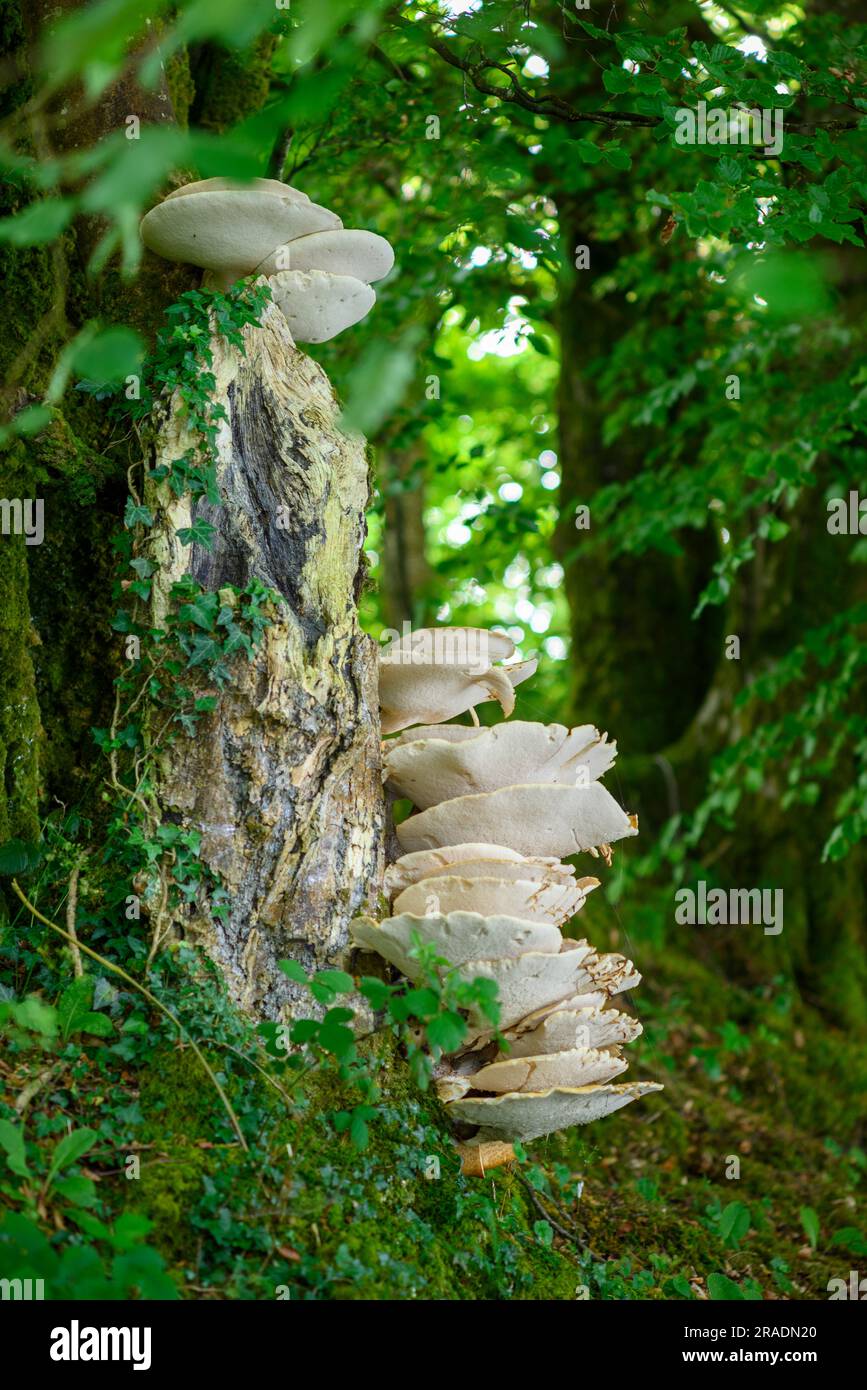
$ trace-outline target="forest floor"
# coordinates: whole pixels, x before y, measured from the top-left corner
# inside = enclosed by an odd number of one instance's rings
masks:
[[[228,1299],[606,1299],[803,1298],[820,1300],[867,1257],[867,1229],[857,1206],[867,1164],[862,1144],[866,1051],[805,1006],[786,982],[741,989],[692,956],[641,947],[645,981],[632,999],[646,1031],[630,1050],[630,1076],[663,1081],[665,1089],[592,1126],[538,1141],[522,1162],[479,1179],[462,1177],[442,1110],[431,1093],[418,1091],[390,1034],[365,1046],[383,1093],[363,1150],[341,1126],[347,1087],[336,1068],[293,1080],[263,1053],[251,1053],[252,1027],[227,1005],[214,978],[183,951],[162,987],[198,1037],[234,1108],[249,1152],[232,1132],[225,1108],[193,1052],[151,1011],[103,980],[91,1002],[111,1025],[88,1034],[83,1005],[50,983],[64,959],[31,938],[28,960],[7,933],[4,949],[34,1003],[5,1016],[5,1056],[0,1066],[0,1209],[0,1276],[45,1276],[49,1297],[128,1296]]]

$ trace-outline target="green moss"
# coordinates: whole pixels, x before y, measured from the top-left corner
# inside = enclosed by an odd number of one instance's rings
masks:
[[[195,87],[192,79],[187,49],[183,48],[171,54],[165,66],[166,84],[177,124],[185,130],[188,125],[189,113],[195,94]]]
[[[276,35],[266,33],[260,36],[249,50],[242,52],[222,49],[213,44],[206,45],[193,68],[196,92],[192,113],[197,125],[204,129],[222,132],[262,109],[268,97],[270,78],[270,60],[277,41]]]
[[[195,1266],[227,1271],[213,1280],[223,1297],[274,1298],[280,1285],[290,1288],[292,1298],[438,1299],[572,1297],[581,1274],[571,1251],[548,1250],[532,1227],[538,1219],[519,1180],[504,1169],[484,1181],[464,1178],[442,1109],[433,1096],[418,1093],[390,1040],[378,1048],[385,1114],[371,1126],[369,1147],[360,1153],[345,1135],[336,1133],[327,1115],[347,1105],[346,1085],[331,1073],[317,1074],[305,1090],[300,1107],[290,1114],[278,1094],[252,1074],[235,1073],[229,1084],[233,1102],[241,1114],[248,1105],[267,1120],[248,1156],[219,1140],[225,1118],[216,1095],[189,1049],[159,1052],[144,1075],[141,1096],[144,1141],[155,1146],[144,1153],[140,1180],[123,1184],[126,1204],[155,1223],[151,1238],[170,1263],[181,1286],[193,1279]],[[440,1176],[427,1177],[436,1159]]]
[[[32,841],[38,838],[37,800],[38,790],[38,747],[41,730],[31,655],[32,634],[27,598],[27,572],[26,549],[23,536],[0,535],[0,841],[14,837]]]

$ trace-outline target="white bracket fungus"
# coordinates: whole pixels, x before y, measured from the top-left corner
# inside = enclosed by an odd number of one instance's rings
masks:
[[[218,287],[226,288],[243,275],[267,275],[274,299],[285,316],[295,341],[324,342],[365,317],[377,299],[370,283],[387,276],[395,259],[386,239],[364,230],[346,230],[337,214],[314,203],[300,191],[273,179],[256,179],[244,185],[222,177],[194,182],[174,191],[145,215],[140,230],[144,245],[163,258],[201,267]]]
[[[478,1008],[466,1010],[469,1034],[460,1051],[436,1063],[437,1092],[456,1122],[479,1129],[471,1144],[459,1144],[464,1173],[479,1174],[515,1156],[508,1140],[528,1140],[606,1115],[661,1086],[648,1082],[611,1084],[626,1067],[621,1049],[641,1034],[641,1024],[609,1004],[641,981],[631,961],[619,954],[600,954],[587,941],[564,938],[561,929],[583,906],[599,879],[580,877],[560,857],[586,851],[610,863],[612,843],[638,834],[637,817],[626,813],[598,780],[613,765],[617,746],[590,724],[574,728],[521,721],[481,729],[474,706],[495,698],[507,717],[515,706],[514,686],[534,672],[536,662],[513,662],[515,646],[505,634],[474,629],[421,629],[392,643],[380,656],[380,700],[383,732],[399,734],[384,744],[385,777],[394,794],[411,799],[415,811],[395,829],[404,854],[386,870],[385,887],[395,915],[379,923],[359,918],[351,928],[357,946],[378,952],[412,980],[422,973],[414,948],[419,943],[436,945],[441,972],[453,971],[461,980],[490,979],[497,984],[500,1014],[497,1030]],[[443,721],[468,712],[476,725],[444,725]]]
[[[514,687],[535,673],[537,662],[533,660],[505,665],[494,665],[515,655],[514,643],[505,634],[477,629],[444,628],[440,629],[420,629],[390,644],[380,654],[380,707],[383,733],[393,733],[415,724],[438,724],[469,711],[474,715],[476,705],[496,699],[507,717],[515,705]]]

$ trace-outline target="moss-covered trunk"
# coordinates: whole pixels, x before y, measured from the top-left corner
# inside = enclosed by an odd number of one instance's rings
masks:
[[[156,535],[166,567],[155,588],[163,603],[172,580],[189,569],[206,589],[256,577],[283,594],[285,606],[250,665],[238,660],[218,712],[165,754],[157,803],[165,819],[201,828],[203,861],[223,879],[231,898],[230,917],[216,928],[193,919],[238,1000],[275,1015],[291,987],[274,966],[279,956],[294,956],[310,966],[339,960],[349,918],[376,888],[382,799],[373,646],[359,630],[355,603],[363,577],[362,547],[369,475],[362,441],[338,433],[334,395],[322,370],[292,345],[282,316],[270,309],[262,327],[248,331],[246,359],[215,340],[220,396],[230,424],[221,432],[219,478],[223,499],[214,551],[182,548],[173,534],[181,501],[159,513]],[[44,433],[17,444],[4,461],[0,496],[45,499],[45,541],[27,548],[20,536],[0,536],[0,836],[37,837],[39,814],[59,803],[92,825],[96,857],[105,816],[105,764],[90,729],[110,724],[114,683],[126,656],[113,624],[114,535],[121,530],[129,466],[137,454],[93,397],[69,389]],[[87,321],[131,324],[151,344],[170,304],[198,282],[198,272],[145,255],[137,278],[124,282],[112,263],[96,278],[87,263],[103,229],[96,219],[83,218],[51,247],[1,248],[8,317],[0,349],[6,414],[41,400],[61,349]],[[44,124],[38,114],[28,127],[27,146],[45,162],[55,153],[84,149],[122,129],[128,112],[149,123],[188,119],[215,132],[259,109],[269,96],[268,35],[243,54],[207,45],[174,54],[167,79],[142,92],[129,71],[94,101],[56,102]],[[32,57],[45,26],[78,4],[0,2],[0,43],[10,72],[19,76],[2,97],[6,111],[29,100]],[[25,207],[31,194],[9,187],[3,211]]]

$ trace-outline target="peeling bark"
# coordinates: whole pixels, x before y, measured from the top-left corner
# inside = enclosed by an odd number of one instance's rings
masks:
[[[165,816],[202,832],[202,860],[218,874],[231,896],[231,916],[222,924],[200,917],[183,927],[202,942],[223,972],[232,995],[242,1007],[268,1017],[291,1016],[302,996],[308,1013],[309,997],[277,970],[277,961],[290,956],[308,969],[343,964],[351,916],[374,907],[382,878],[384,802],[382,794],[375,644],[359,628],[356,602],[363,577],[364,511],[370,489],[363,440],[338,431],[336,399],[324,370],[295,347],[284,318],[272,304],[258,326],[245,328],[246,357],[221,340],[213,341],[215,399],[228,415],[219,429],[217,474],[222,506],[176,498],[162,482],[148,499],[157,514],[151,557],[159,566],[152,602],[152,622],[162,627],[172,584],[187,572],[209,590],[259,579],[282,594],[287,603],[250,664],[242,657],[215,713],[202,721],[196,738],[181,738],[161,755],[158,793]],[[169,463],[191,444],[174,404],[157,444],[155,463]],[[212,550],[181,546],[175,531],[203,514],[217,529]]]

